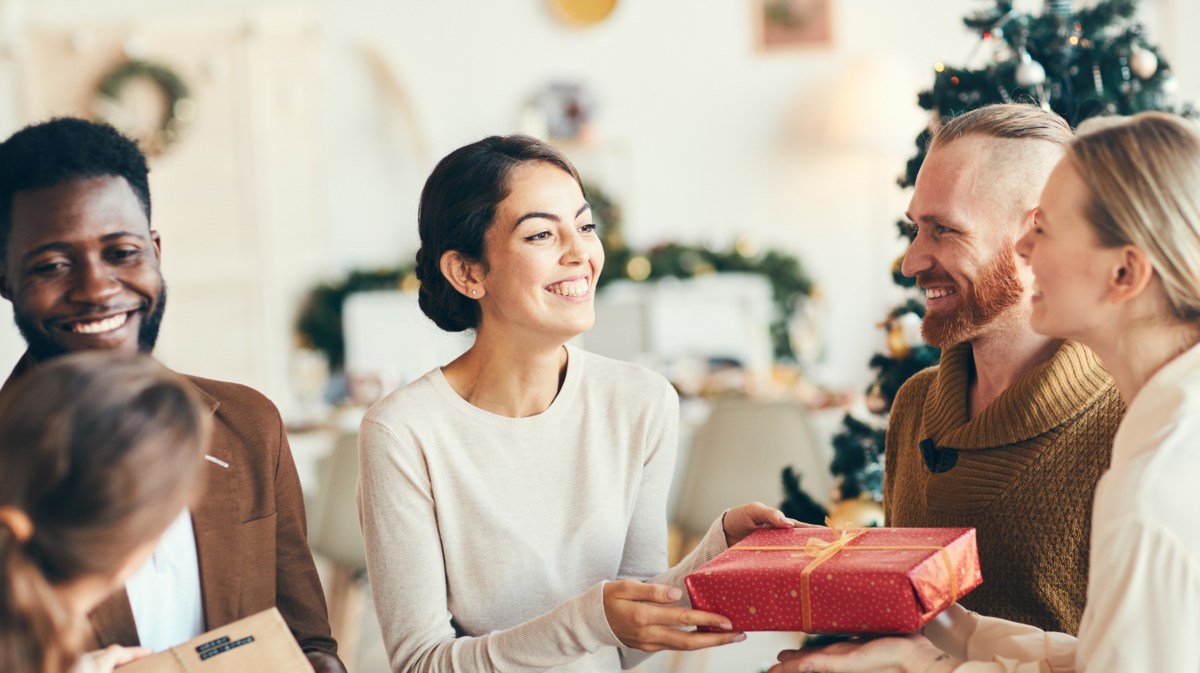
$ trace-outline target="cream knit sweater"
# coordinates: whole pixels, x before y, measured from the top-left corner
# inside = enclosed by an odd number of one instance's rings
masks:
[[[568,367],[560,393],[548,409],[530,418],[508,418],[477,409],[453,392],[439,368],[390,395],[372,408],[361,425],[359,501],[371,585],[393,672],[613,671],[636,664],[645,654],[624,650],[608,626],[601,589],[606,579],[655,577],[666,569],[666,499],[675,457],[679,416],[677,394],[663,378],[643,368],[568,348]],[[683,575],[726,548],[718,520],[694,553],[656,581],[682,587]]]
[[[965,607],[987,615],[1075,635],[1085,603],[1091,509],[1095,485],[1109,464],[1113,437],[1124,410],[1119,393],[1094,354],[1079,343],[1065,342],[1054,356],[1014,384],[973,420],[967,417],[968,383],[974,373],[971,347],[964,343],[944,351],[939,366],[916,374],[898,392],[891,412],[886,443],[885,513],[888,525],[906,527],[976,527],[984,584],[961,601]],[[923,458],[920,443],[928,438],[938,450],[955,449],[954,467],[933,473]]]

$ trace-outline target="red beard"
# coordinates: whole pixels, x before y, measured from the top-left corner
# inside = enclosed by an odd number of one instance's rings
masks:
[[[917,275],[917,283],[922,286],[933,285],[953,285],[958,293],[959,299],[951,310],[935,314],[928,312],[922,323],[922,337],[931,345],[943,349],[973,338],[990,322],[1021,301],[1024,290],[1015,265],[1015,247],[1009,243],[983,269],[974,281],[969,281],[967,289],[960,287],[949,275],[938,272]]]

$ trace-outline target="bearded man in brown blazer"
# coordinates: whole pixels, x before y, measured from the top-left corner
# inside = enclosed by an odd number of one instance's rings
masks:
[[[61,118],[24,128],[0,145],[0,293],[13,304],[15,320],[29,347],[0,393],[9,393],[10,383],[36,364],[66,353],[87,350],[152,352],[167,298],[160,268],[160,236],[151,227],[147,161],[134,143],[108,126],[71,118]],[[151,559],[117,593],[90,616],[98,645],[143,645],[158,651],[275,605],[317,672],[345,672],[329,629],[325,600],[306,539],[304,511],[299,481],[278,411],[264,396],[245,386],[188,376],[213,413],[213,436],[207,457],[204,495],[168,529]]]

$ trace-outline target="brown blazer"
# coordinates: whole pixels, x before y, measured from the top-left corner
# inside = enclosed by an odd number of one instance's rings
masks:
[[[331,635],[323,593],[307,541],[305,514],[299,480],[278,410],[267,398],[249,387],[186,375],[213,413],[213,435],[207,454],[229,466],[205,460],[203,496],[191,509],[197,548],[205,627],[206,631],[276,606],[303,650],[324,652],[336,657],[337,645]],[[98,646],[140,644],[127,594],[122,588],[90,614]],[[26,354],[0,390],[0,395],[32,365]],[[165,607],[169,610],[170,598],[163,596]]]

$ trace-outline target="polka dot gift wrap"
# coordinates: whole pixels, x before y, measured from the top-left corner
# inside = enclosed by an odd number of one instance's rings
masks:
[[[810,633],[914,633],[936,614],[982,583],[974,529],[906,528],[847,529],[801,528],[759,530],[685,578],[693,607],[727,617],[736,631],[802,631]]]

